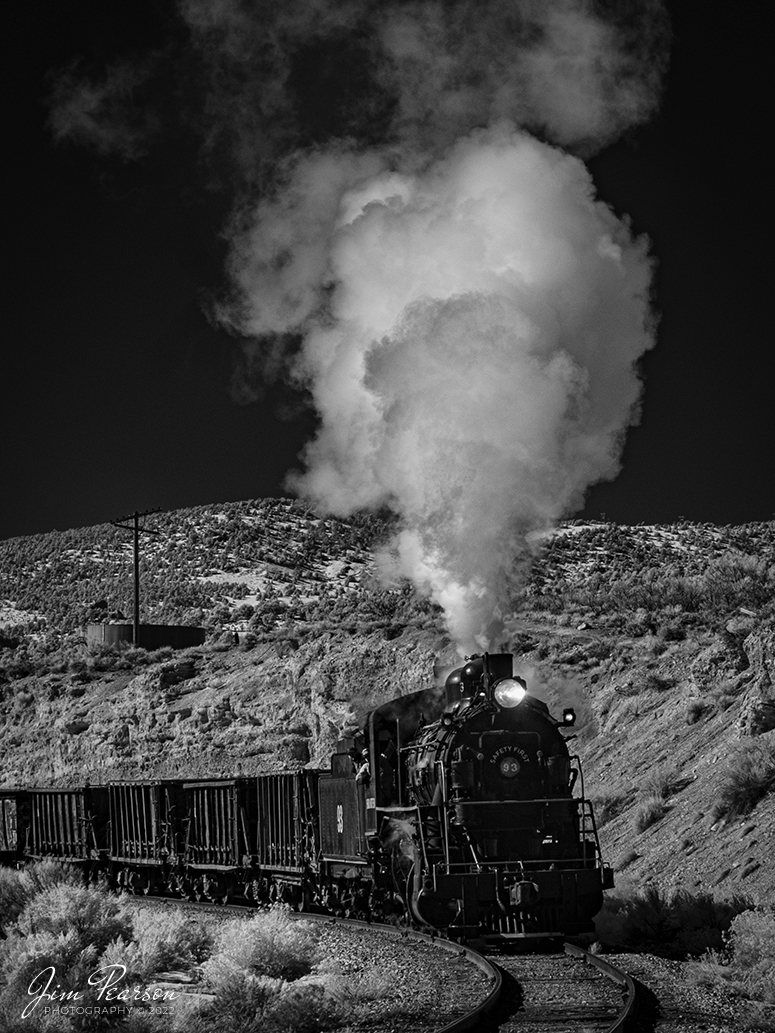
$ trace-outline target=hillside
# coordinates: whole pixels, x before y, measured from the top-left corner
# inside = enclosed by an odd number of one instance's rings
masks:
[[[0,743],[3,785],[148,775],[248,773],[308,763],[323,765],[336,737],[373,703],[428,685],[434,663],[456,659],[437,610],[403,584],[385,588],[377,581],[369,547],[384,538],[389,525],[372,517],[353,522],[319,519],[289,500],[265,500],[160,514],[150,525],[161,532],[144,545],[145,620],[205,623],[211,634],[204,648],[178,652],[86,648],[78,626],[102,613],[127,612],[131,591],[127,540],[107,526],[0,542]],[[570,522],[538,542],[530,581],[514,598],[506,644],[533,691],[553,706],[574,705],[579,715],[577,746],[584,763],[587,791],[597,801],[602,847],[620,876],[773,900],[775,883],[771,862],[775,839],[775,523],[722,527],[686,524],[658,528]],[[233,629],[246,632],[235,646]]]

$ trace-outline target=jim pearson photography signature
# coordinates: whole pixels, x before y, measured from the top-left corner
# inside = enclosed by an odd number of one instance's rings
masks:
[[[55,966],[49,966],[33,977],[26,992],[31,998],[21,1013],[21,1018],[27,1018],[43,1003],[43,1012],[60,1011],[73,1009],[80,1013],[82,1009],[95,1013],[102,1010],[112,1010],[118,1006],[128,1007],[137,1003],[157,1003],[175,1000],[180,995],[174,991],[158,988],[144,988],[138,985],[119,987],[126,976],[127,970],[125,965],[115,964],[98,970],[88,976],[87,982],[89,987],[95,988],[95,993],[91,997],[97,1004],[84,1005],[85,992],[73,989],[66,990],[58,983]]]

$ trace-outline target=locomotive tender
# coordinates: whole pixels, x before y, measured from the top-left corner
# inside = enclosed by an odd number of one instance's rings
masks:
[[[556,720],[513,673],[511,654],[482,654],[451,673],[443,686],[400,697],[371,711],[357,735],[339,741],[328,771],[309,770],[227,779],[125,781],[66,789],[0,790],[0,862],[9,863],[48,856],[81,866],[91,878],[105,873],[114,884],[131,892],[166,892],[226,902],[238,896],[264,903],[278,900],[307,909],[381,920],[400,918],[456,939],[486,938],[524,940],[590,932],[605,889],[613,884],[611,870],[602,864],[591,805],[584,796],[578,759],[570,756],[562,730],[573,726],[572,709]]]

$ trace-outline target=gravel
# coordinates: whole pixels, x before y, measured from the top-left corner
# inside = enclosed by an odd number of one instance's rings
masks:
[[[428,942],[405,937],[400,934],[349,926],[343,923],[318,922],[320,953],[328,966],[333,967],[374,992],[372,1007],[359,1008],[359,1016],[338,1033],[433,1033],[482,1002],[493,986],[482,972],[462,956],[456,956]],[[775,1033],[775,1025],[758,1025],[747,1002],[731,996],[723,989],[696,985],[688,979],[686,963],[663,958],[647,953],[606,954],[604,958],[637,980],[638,1006],[634,1033]],[[234,920],[235,912],[221,907],[204,907],[183,902],[167,903],[134,898],[131,902],[143,907],[184,907],[209,920]],[[524,985],[541,980],[538,967],[548,959],[526,955],[515,958],[495,957],[491,960],[507,968],[521,965]],[[492,1030],[526,1029],[524,1010],[520,1027],[518,1010],[508,1019],[501,1010],[478,1028]],[[586,966],[590,982],[577,982],[577,989],[592,992],[598,984],[611,999],[621,992],[612,984],[596,979]],[[519,972],[515,967],[512,979],[519,981]]]
[[[343,1027],[340,1033],[408,1033],[438,1030],[478,1005],[490,992],[492,984],[484,974],[463,956],[456,956],[432,944],[393,934],[348,928],[341,925],[324,925],[320,940],[323,953],[334,958],[345,973],[361,976],[388,976],[390,981],[373,1003],[373,1014]]]
[[[355,926],[325,920],[315,922],[319,938],[319,954],[326,968],[340,972],[364,990],[365,1002],[358,1007],[357,1017],[338,1029],[336,1033],[433,1033],[480,1004],[490,993],[493,985],[486,975],[461,953],[454,954],[432,943],[387,930]],[[138,896],[130,901],[139,907],[157,909],[182,908],[209,922],[226,922],[241,916],[250,917],[255,911],[194,904],[182,901],[148,900]],[[298,920],[306,920],[310,916],[300,915]],[[196,991],[195,985],[185,989]]]
[[[770,1033],[775,1029],[775,1025],[757,1025],[750,1006],[745,1000],[732,997],[723,989],[695,985],[687,980],[687,963],[667,959],[645,953],[632,954],[606,954],[605,959],[629,974],[640,984],[637,988],[639,1005],[637,1030],[643,1033]]]

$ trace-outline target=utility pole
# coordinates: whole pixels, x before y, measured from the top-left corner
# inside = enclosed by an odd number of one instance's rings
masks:
[[[113,526],[133,533],[134,587],[133,644],[136,648],[139,644],[140,610],[139,546],[139,537],[140,533],[149,534],[158,534],[160,532],[139,526],[140,518],[160,511],[160,507],[151,510],[142,512],[136,511],[132,514],[110,521]],[[124,523],[131,520],[131,524]]]

